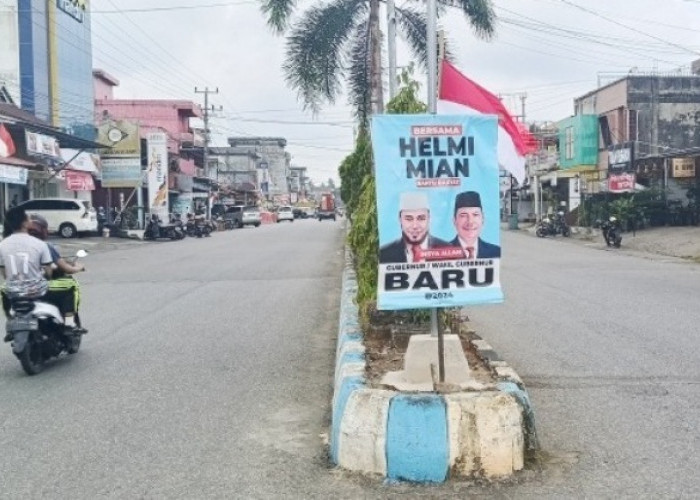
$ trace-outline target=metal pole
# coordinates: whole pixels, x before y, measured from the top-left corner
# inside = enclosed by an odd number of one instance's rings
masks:
[[[396,25],[395,0],[387,0],[387,14],[388,36],[388,51],[389,73],[389,100],[393,99],[396,95],[397,91],[397,73],[396,50]]]
[[[427,56],[428,104],[428,111],[433,114],[436,113],[437,97],[437,5],[436,0],[426,0],[427,10],[426,16],[427,26],[427,48],[428,52]]]
[[[437,108],[437,5],[436,0],[426,0],[427,10],[426,16],[427,24],[427,43],[428,55],[427,59],[428,101],[428,112],[435,115]],[[440,327],[438,318],[439,308],[433,308],[431,311],[431,335],[437,336],[438,342],[438,357],[439,381],[444,383],[445,377],[444,348],[443,329]]]

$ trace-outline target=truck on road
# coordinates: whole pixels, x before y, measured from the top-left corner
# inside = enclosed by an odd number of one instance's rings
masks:
[[[329,219],[336,220],[335,203],[334,197],[332,193],[323,193],[321,197],[317,212],[317,217],[319,221],[325,219]]]

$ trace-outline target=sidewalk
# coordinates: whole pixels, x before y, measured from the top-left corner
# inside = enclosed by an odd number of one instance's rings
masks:
[[[623,233],[621,251],[629,251],[664,256],[676,257],[695,261],[700,263],[700,227],[694,226],[675,226],[671,227],[657,227],[640,230],[635,233],[629,232]],[[571,241],[592,245],[599,245],[601,249],[606,248],[600,230],[583,227],[573,227]],[[535,225],[528,223],[521,223],[519,230],[527,232],[535,237]],[[502,230],[508,230],[507,224],[502,224]],[[560,235],[556,239],[564,239]]]
[[[117,250],[121,250],[145,244],[142,240],[115,237],[105,238],[100,236],[86,237],[67,239],[55,236],[50,236],[49,241],[60,248],[62,254],[69,256],[75,254],[79,249],[83,249],[89,252],[104,252]]]

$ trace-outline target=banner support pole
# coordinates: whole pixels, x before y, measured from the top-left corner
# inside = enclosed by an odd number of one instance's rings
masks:
[[[438,54],[437,25],[437,4],[436,0],[427,0],[426,4],[427,38],[428,56],[427,60],[428,98],[428,113],[435,114],[437,110],[437,102]],[[438,360],[439,380],[442,384],[445,380],[444,345],[443,330],[439,321],[439,308],[431,308],[431,334],[433,337],[437,336],[438,342]]]

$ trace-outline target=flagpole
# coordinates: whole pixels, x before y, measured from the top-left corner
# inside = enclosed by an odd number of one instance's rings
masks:
[[[428,94],[428,113],[436,114],[437,102],[437,88],[436,84],[437,74],[437,4],[436,0],[426,0],[427,12],[426,11],[427,46],[427,74],[428,84],[427,88]]]
[[[445,39],[445,35],[444,30],[440,30],[437,35],[438,39],[437,44],[438,42],[437,79],[436,95],[439,100],[442,79],[443,67],[443,62],[445,58],[446,44]]]

